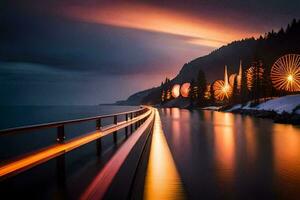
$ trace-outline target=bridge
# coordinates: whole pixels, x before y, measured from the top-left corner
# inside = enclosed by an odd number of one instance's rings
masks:
[[[9,160],[1,161],[0,174],[1,187],[4,188],[7,182],[25,173],[39,166],[51,161],[56,161],[56,173],[53,177],[60,192],[59,191],[54,198],[63,199],[69,198],[64,189],[68,187],[66,179],[67,170],[66,163],[66,159],[71,152],[81,148],[88,144],[94,143],[95,157],[103,157],[102,139],[112,137],[113,143],[115,150],[101,166],[101,167],[86,184],[76,198],[81,199],[159,199],[172,198],[175,194],[180,195],[176,198],[184,198],[184,193],[176,167],[162,130],[160,118],[157,109],[148,106],[144,106],[136,110],[132,111],[72,120],[7,129],[0,131],[0,137],[6,137],[23,134],[33,131],[40,131],[46,129],[56,129],[56,143],[46,147],[11,158]],[[66,138],[65,130],[67,126],[86,122],[91,122],[95,123],[95,130],[70,139]],[[125,139],[120,145],[118,142],[118,136],[124,132]],[[110,123],[103,125],[104,120],[110,120]],[[172,187],[169,187],[170,183],[179,183]],[[26,178],[26,182],[31,182],[30,178]],[[37,188],[29,188],[33,191]]]

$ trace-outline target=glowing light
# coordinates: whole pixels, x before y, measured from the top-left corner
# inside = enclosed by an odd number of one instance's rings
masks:
[[[298,54],[288,54],[279,58],[273,65],[271,69],[271,80],[275,88],[279,90],[283,90],[292,92],[296,91],[300,91],[300,55]]]
[[[215,160],[215,164],[217,169],[217,174],[218,178],[222,180],[222,183],[229,185],[233,184],[235,168],[235,161],[236,157],[235,152],[236,152],[235,137],[234,115],[227,113],[220,113],[218,112],[213,114],[213,119],[214,127],[213,125],[214,133],[214,144]]]
[[[226,100],[224,99],[229,99],[232,93],[232,88],[229,84],[227,71],[227,67],[225,64],[224,73],[224,81],[222,80],[216,80],[213,84],[213,94],[216,100],[221,101]]]
[[[293,75],[289,74],[291,75],[288,75],[287,80],[291,82],[293,81]]]
[[[202,45],[214,47],[219,47],[231,41],[241,38],[253,36],[257,36],[261,33],[250,31],[237,31],[240,30],[228,26],[218,22],[218,20],[210,20],[192,15],[191,13],[177,12],[170,9],[164,9],[160,7],[152,6],[141,3],[127,3],[109,4],[102,2],[100,7],[93,7],[85,8],[81,6],[73,6],[66,9],[64,14],[69,17],[92,23],[97,23],[110,25],[120,27],[130,28],[142,30],[151,31],[183,36],[187,37],[186,42],[198,45]]]
[[[239,71],[237,77],[237,89],[240,90],[241,88],[242,73],[242,61],[240,61]]]
[[[178,98],[180,95],[180,85],[179,84],[175,84],[172,89],[172,95],[174,98]]]
[[[226,87],[228,84],[228,76],[227,67],[225,64],[224,71],[224,80]]]
[[[189,96],[190,88],[190,83],[186,83],[182,84],[182,85],[180,89],[180,92],[182,97],[188,97]]]
[[[216,100],[221,101],[226,100],[224,99],[229,99],[232,93],[232,87],[229,85],[225,85],[225,82],[222,80],[216,80],[213,84],[212,89],[213,87],[213,94]]]
[[[157,110],[155,112],[155,118],[154,122],[152,139],[148,165],[146,173],[144,191],[144,199],[184,199],[184,192],[182,183],[174,161],[163,132],[159,114]]]

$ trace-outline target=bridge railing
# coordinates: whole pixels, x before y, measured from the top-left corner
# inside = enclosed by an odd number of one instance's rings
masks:
[[[150,107],[142,107],[136,110],[126,112],[122,112],[108,115],[102,115],[98,116],[79,119],[62,121],[35,125],[26,126],[14,128],[0,130],[0,136],[19,134],[25,134],[28,132],[35,130],[39,130],[51,128],[56,128],[57,135],[56,138],[57,143],[51,146],[32,152],[28,153],[24,156],[19,157],[10,161],[5,161],[5,163],[0,163],[0,179],[2,179],[28,169],[34,166],[59,156],[67,152],[93,141],[97,141],[97,149],[100,144],[101,147],[101,138],[112,133],[113,135],[114,142],[117,142],[117,131],[121,129],[125,128],[125,133],[127,137],[129,126],[132,133],[134,125],[136,130],[150,115],[151,111]],[[67,125],[80,123],[89,121],[95,121],[95,131],[69,140],[65,140],[65,126]],[[102,127],[102,120],[107,118],[113,118],[113,123]],[[118,121],[118,118],[124,117],[125,115],[125,120],[121,121]]]

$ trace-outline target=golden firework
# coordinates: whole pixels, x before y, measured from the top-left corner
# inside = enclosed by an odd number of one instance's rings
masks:
[[[239,73],[238,71],[237,80],[237,89],[240,90],[241,88],[242,74],[242,62],[240,59]]]
[[[255,70],[255,69],[259,70],[257,71],[258,75],[258,78],[261,79],[263,78],[264,69],[260,67],[252,67],[254,66],[251,67],[246,70],[247,86],[248,90],[252,90],[254,77],[255,73],[256,73]]]
[[[300,55],[298,54],[288,54],[279,58],[273,65],[271,69],[271,79],[272,83],[276,89],[281,90],[289,91],[291,92],[300,91]]]
[[[222,101],[226,99],[229,99],[232,93],[232,87],[228,84],[226,84],[226,82],[222,80],[216,80],[213,84],[213,94],[215,99],[219,101]]]

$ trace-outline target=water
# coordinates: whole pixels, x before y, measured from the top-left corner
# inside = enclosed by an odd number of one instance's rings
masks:
[[[300,127],[290,125],[276,124],[271,120],[211,111],[192,111],[173,108],[159,110],[162,130],[158,130],[160,134],[152,135],[156,142],[151,154],[151,158],[154,162],[148,166],[149,174],[153,175],[154,179],[146,178],[149,189],[159,187],[166,190],[168,198],[173,199],[182,197],[182,193],[189,199],[300,199]],[[108,136],[102,140],[104,146],[100,156],[96,156],[96,144],[93,142],[66,154],[66,164],[65,168],[66,178],[64,185],[57,181],[57,160],[53,159],[0,183],[0,193],[4,199],[18,199],[22,198],[39,199],[78,199],[102,168],[107,161],[124,141],[124,132],[118,130],[118,145],[114,145],[112,137]],[[15,120],[15,124],[23,125],[84,117],[132,109],[132,107],[95,107],[38,108],[37,110],[30,108],[16,108],[15,112],[3,121]],[[0,139],[0,150],[5,146],[11,150],[1,151],[2,158],[21,154],[26,148],[30,150],[55,142],[55,129],[48,132],[35,131],[28,140],[27,134],[18,135],[18,140]],[[67,139],[95,129],[95,122],[67,127]],[[171,179],[172,183],[165,182],[161,179],[156,183],[154,178],[161,178],[158,174],[163,171],[164,180]],[[2,122],[1,126],[9,127],[12,125]],[[150,193],[144,197],[152,197]],[[53,113],[59,113],[55,118]]]
[[[42,164],[0,182],[0,187],[1,199],[78,199],[95,177],[118,148],[125,140],[124,129],[117,132],[118,138],[117,144],[114,144],[113,139],[111,135],[102,138],[102,147],[101,154],[97,156],[97,147],[96,142],[91,142],[64,155],[65,167],[58,166],[58,160],[62,158],[52,159]],[[123,106],[32,106],[18,106],[16,107],[1,107],[1,128],[5,128],[64,120],[74,119],[134,110],[139,107]],[[50,145],[55,143],[56,135],[56,130],[52,128],[48,130],[38,130],[34,132],[14,135],[2,136],[0,140],[0,161],[3,162],[12,158]],[[66,127],[66,140],[95,130],[95,121],[90,122],[71,125]],[[65,179],[60,180],[61,168],[64,172]],[[108,119],[102,123],[105,124],[112,123],[112,119]],[[118,118],[118,121],[124,120],[125,116]]]
[[[165,134],[185,189],[188,199],[300,199],[300,128],[292,125],[275,124],[271,120],[254,118],[249,116],[233,115],[235,114],[209,111],[190,111],[173,108],[171,109],[163,109],[160,111],[163,128]]]
[[[0,122],[0,129],[45,123],[82,118],[127,111],[136,109],[139,107],[125,106],[116,106],[104,105],[102,106],[5,106],[0,106],[1,119]],[[14,135],[2,136],[0,138],[0,162],[23,154],[29,152],[48,146],[56,142],[56,128],[50,128],[48,129],[38,130]],[[66,136],[67,141],[75,137],[95,130],[95,120],[90,122],[79,123],[65,126]],[[103,125],[112,123],[112,119],[103,119]],[[124,115],[118,119],[123,121],[125,116]]]

